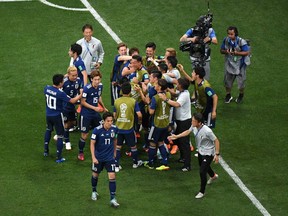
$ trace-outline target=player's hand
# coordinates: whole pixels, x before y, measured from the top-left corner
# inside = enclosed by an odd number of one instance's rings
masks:
[[[92,160],[94,164],[98,164],[100,162],[95,158],[92,159]]]
[[[213,120],[216,119],[216,112],[212,112],[211,116]]]
[[[98,63],[95,64],[95,68],[98,69],[99,69],[101,65],[102,64],[98,62]]]
[[[178,137],[174,134],[172,134],[172,135],[167,137],[169,141],[170,140],[176,140],[177,138]]]

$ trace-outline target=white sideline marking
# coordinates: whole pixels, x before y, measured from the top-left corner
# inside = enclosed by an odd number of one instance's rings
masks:
[[[232,169],[229,166],[222,157],[221,157],[219,161],[220,164],[223,168],[229,175],[234,181],[238,186],[251,201],[256,208],[265,216],[271,216],[270,214],[258,200],[252,193],[245,185]]]
[[[108,25],[96,11],[90,4],[87,0],[81,0],[81,1],[90,12],[96,20],[97,21],[102,25],[102,26],[114,40],[117,43],[123,42],[122,41],[118,36]]]
[[[88,11],[88,9],[86,8],[70,8],[54,4],[49,2],[45,0],[38,0],[44,4],[46,4],[46,5],[60,9],[74,11]]]

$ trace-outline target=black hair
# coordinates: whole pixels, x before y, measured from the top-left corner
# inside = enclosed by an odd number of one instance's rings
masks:
[[[75,43],[73,44],[72,44],[70,48],[73,53],[75,53],[76,52],[79,57],[82,52],[82,46],[76,43]]]
[[[151,73],[151,75],[155,78],[156,77],[159,81],[162,77],[162,73],[161,72],[157,70],[153,70]]]
[[[109,117],[112,117],[113,119],[113,114],[110,112],[104,112],[102,118],[104,121]]]
[[[132,59],[138,60],[137,61],[142,63],[142,57],[139,55],[135,55],[131,57],[133,58]]]
[[[63,83],[64,75],[62,74],[56,74],[54,75],[52,81],[53,79],[53,85],[54,85],[58,86],[62,81]]]
[[[162,70],[166,72],[165,73],[167,72],[168,68],[167,64],[165,63],[161,63],[157,66]]]
[[[166,90],[168,85],[166,80],[164,79],[159,79],[158,82],[159,87],[160,86],[162,91]]]
[[[169,56],[168,55],[167,60],[172,66],[174,69],[177,65],[178,61],[176,57],[174,56]]]
[[[129,54],[131,57],[134,52],[138,52],[139,54],[139,49],[137,47],[133,47],[129,49]]]
[[[149,42],[145,45],[145,49],[146,48],[150,47],[151,48],[154,50],[156,49],[156,44],[153,42]]]
[[[233,26],[229,26],[227,29],[227,34],[229,30],[233,30],[235,34],[235,36],[238,36],[238,31],[237,27]]]
[[[93,28],[91,24],[85,24],[82,28],[82,32],[86,31],[84,30],[87,29],[91,29],[93,32]]]
[[[183,90],[188,90],[190,83],[188,79],[182,77],[178,79],[178,83],[181,87]]]
[[[203,123],[204,123],[204,119],[202,114],[200,113],[193,113],[192,117],[197,121]]]
[[[131,90],[131,86],[130,82],[124,82],[121,87],[122,91],[122,93],[126,95],[130,94]]]
[[[205,76],[206,75],[204,67],[200,67],[198,66],[194,68],[195,73],[198,75],[199,75],[199,76],[202,80]]]

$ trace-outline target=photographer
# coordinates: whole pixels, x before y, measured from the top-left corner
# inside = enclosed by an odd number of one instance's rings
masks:
[[[186,43],[189,44],[190,42],[190,57],[192,65],[193,70],[196,66],[200,66],[204,67],[206,74],[204,79],[209,80],[210,76],[210,51],[209,44],[211,43],[216,44],[218,43],[214,29],[212,27],[212,14],[209,14],[204,16],[200,16],[196,23],[196,26],[187,30],[187,32],[180,38],[180,42]]]

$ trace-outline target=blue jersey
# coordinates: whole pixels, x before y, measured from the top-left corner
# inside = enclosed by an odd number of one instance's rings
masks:
[[[91,136],[91,140],[95,140],[95,151],[94,153],[97,160],[102,162],[114,160],[114,140],[117,136],[118,130],[118,128],[114,125],[108,130],[105,129],[103,125],[94,128]]]
[[[93,84],[88,84],[84,87],[83,91],[82,98],[85,98],[87,103],[97,108],[99,99],[101,97],[103,90],[103,86],[101,82],[96,89],[91,85]],[[84,106],[82,106],[81,113],[81,115],[88,117],[99,117],[99,113],[95,111]]]
[[[80,56],[74,60],[73,63],[73,64],[77,69],[78,76],[82,82],[83,84],[84,82],[84,80],[82,72],[83,71],[85,70],[86,72],[86,68],[84,63],[81,57]]]
[[[69,103],[67,102],[69,102],[71,98],[64,92],[56,87],[47,85],[44,89],[44,93],[46,98],[46,116],[56,116],[61,114],[63,110],[63,102]]]
[[[152,85],[148,85],[148,95],[150,99],[151,100],[153,96],[157,94],[157,91],[156,91],[154,86]]]
[[[120,81],[122,77],[121,73],[123,68],[124,62],[125,61],[118,61],[118,57],[121,55],[117,54],[119,55],[116,55],[114,59],[113,71],[112,80],[110,81],[114,81],[118,82]]]
[[[78,76],[76,81],[70,81],[68,77],[65,77],[64,79],[64,83],[62,88],[65,93],[72,98],[73,98],[78,95],[80,91],[83,87],[82,83],[79,77]],[[70,103],[64,102],[63,106],[65,111],[73,111],[75,109],[75,105]]]

